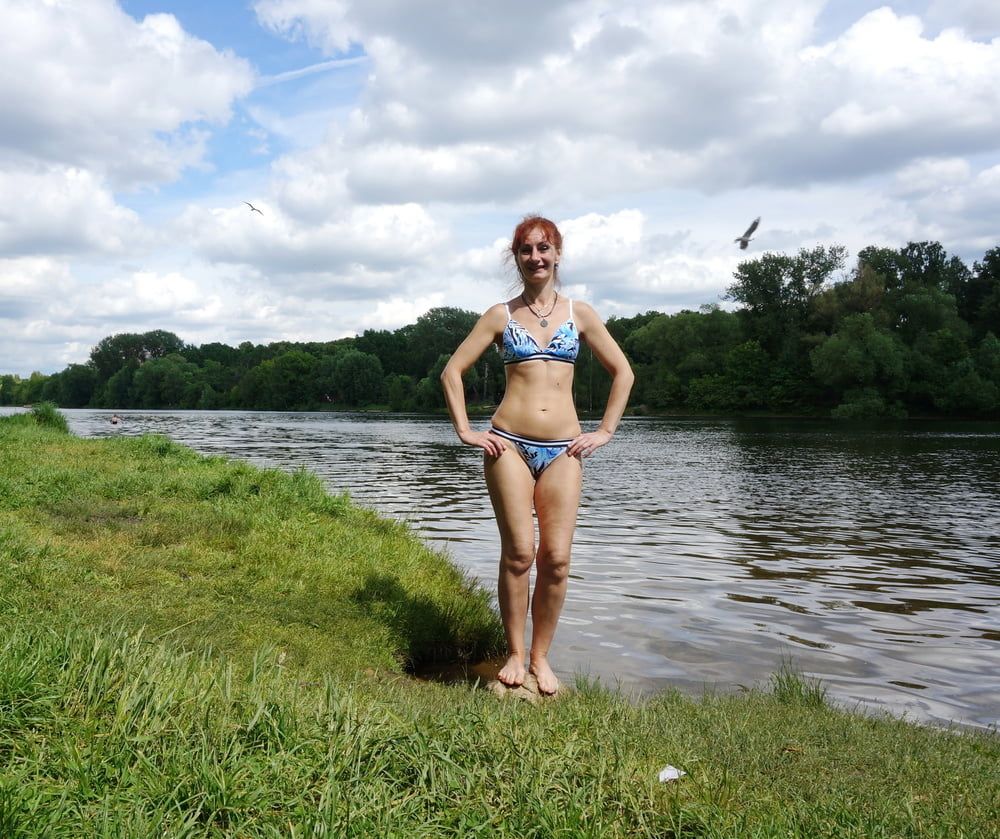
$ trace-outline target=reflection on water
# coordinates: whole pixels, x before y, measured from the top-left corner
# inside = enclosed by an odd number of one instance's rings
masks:
[[[861,429],[820,422],[628,419],[610,446],[588,461],[570,589],[554,655],[564,677],[583,671],[629,690],[760,684],[788,657],[805,673],[825,679],[832,695],[847,702],[907,712],[913,718],[996,724],[1000,705],[1000,425],[909,424]],[[383,513],[409,520],[419,532],[493,589],[498,545],[477,451],[460,446],[447,421],[434,418],[325,414],[132,412],[120,428],[107,423],[110,412],[66,411],[73,431],[86,437],[158,431],[206,453],[225,454],[280,468],[308,467],[330,486]]]

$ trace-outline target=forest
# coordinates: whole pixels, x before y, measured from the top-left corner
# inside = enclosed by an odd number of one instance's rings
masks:
[[[917,242],[898,249],[866,246],[849,269],[844,247],[819,245],[793,254],[767,253],[739,264],[724,298],[732,307],[712,303],[672,314],[651,311],[628,318],[609,318],[608,328],[624,349],[637,375],[629,407],[634,413],[771,414],[861,418],[923,416],[997,418],[1000,405],[1000,245],[970,267],[936,242]],[[442,411],[445,405],[438,377],[448,358],[478,318],[477,312],[437,307],[397,330],[368,330],[358,336],[331,341],[191,345],[169,331],[115,334],[100,341],[83,364],[72,364],[56,374],[0,375],[0,405],[25,405],[47,399],[62,407],[299,410],[380,409],[394,411]],[[505,386],[500,354],[491,349],[466,373],[465,384],[469,405],[486,409],[499,401]],[[609,386],[608,376],[585,347],[576,365],[575,398],[581,412],[600,411]]]

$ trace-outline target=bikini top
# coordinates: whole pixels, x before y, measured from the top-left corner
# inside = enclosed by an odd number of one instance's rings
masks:
[[[502,334],[502,345],[501,352],[504,364],[513,364],[537,359],[559,361],[574,364],[579,352],[580,340],[578,331],[573,320],[572,300],[569,300],[569,318],[558,327],[548,345],[543,349],[522,324],[512,318],[509,307],[505,304],[508,316],[508,322]]]

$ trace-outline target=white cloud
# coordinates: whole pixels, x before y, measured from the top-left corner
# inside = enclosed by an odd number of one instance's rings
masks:
[[[918,195],[931,191],[961,188],[969,182],[971,175],[971,166],[966,159],[953,157],[939,159],[931,158],[917,160],[899,170],[895,176],[896,187],[894,191],[899,196]]]
[[[1000,36],[1000,5],[992,0],[931,0],[927,10],[928,21],[933,25],[941,27],[957,27],[971,37],[981,40],[991,40]]]
[[[864,16],[833,42],[818,46],[811,43],[822,2],[724,0],[708,3],[579,3],[545,5],[542,18],[520,15],[505,4],[476,4],[477,24],[466,24],[467,4],[447,3],[408,12],[395,2],[318,4],[294,0],[266,0],[255,7],[261,19],[281,32],[301,35],[333,52],[362,41],[372,61],[370,83],[340,143],[342,167],[353,196],[364,201],[406,200],[515,202],[561,195],[609,195],[643,188],[642,183],[719,190],[733,187],[861,177],[962,145],[964,151],[997,150],[1000,133],[1000,44],[982,44],[951,28],[932,39],[923,34],[920,21],[883,8]],[[489,47],[478,39],[492,28],[497,34]],[[508,58],[500,61],[495,45],[503,43]],[[462,60],[459,78],[453,61]]]
[[[136,213],[117,204],[104,183],[87,170],[62,166],[0,170],[0,194],[8,197],[0,206],[0,248],[7,255],[90,253],[118,253],[141,246],[149,237]]]
[[[113,0],[3,0],[0,45],[5,58],[0,73],[0,148],[6,157],[15,161],[37,159],[51,164],[85,168],[109,178],[118,188],[173,180],[183,168],[202,161],[207,134],[198,124],[227,121],[233,100],[251,89],[254,75],[248,63],[184,32],[172,14],[149,15],[139,23],[124,13]]]
[[[647,229],[647,217],[640,211],[632,209],[605,215],[591,213],[562,221],[559,226],[564,238],[564,279],[568,282],[567,293],[577,295],[597,305],[603,315],[633,313],[637,308],[673,311],[715,301],[728,281],[738,258],[732,253],[695,240],[685,231],[656,232]]]
[[[443,232],[423,207],[413,204],[348,207],[312,226],[301,224],[265,202],[260,202],[263,215],[250,213],[248,207],[208,209],[192,205],[182,216],[176,226],[177,231],[197,252],[213,262],[250,265],[263,275],[282,277],[302,273],[325,277],[340,284],[342,293],[349,293],[352,287],[364,286],[362,279],[365,275],[377,285],[381,284],[380,273],[401,270],[414,262],[425,260],[442,240]]]
[[[502,4],[466,2],[462,0],[444,0],[431,4],[414,3],[409,0],[367,0],[363,3],[344,0],[259,0],[254,5],[257,16],[264,25],[289,37],[300,37],[330,53],[347,51],[353,44],[362,43],[370,55],[391,44],[408,53],[421,54],[432,48],[444,63],[462,65],[487,63],[504,65],[542,49],[556,49],[568,46],[570,14],[576,15],[584,3],[561,0],[538,4],[530,0],[507,0]]]
[[[63,298],[71,290],[70,275],[67,265],[46,257],[30,257],[28,258],[0,259],[0,319],[9,321],[5,328],[10,329],[14,323],[20,320],[38,317],[49,301]]]
[[[419,316],[433,308],[445,305],[446,299],[445,292],[437,291],[424,296],[415,298],[397,297],[378,301],[373,312],[361,318],[359,331],[366,329],[395,329],[402,325],[415,322]]]
[[[946,30],[932,40],[922,36],[922,22],[916,17],[897,17],[890,8],[882,8],[865,16],[834,43],[803,52],[814,72],[807,77],[811,83],[821,73],[833,72],[840,98],[846,100],[832,108],[821,124],[824,130],[847,137],[891,134],[905,142],[901,151],[911,154],[918,143],[937,143],[979,129],[983,148],[996,146],[995,133],[1000,126],[1000,94],[995,83],[1000,74],[1000,44],[988,45],[971,41],[956,30]]]
[[[1000,164],[972,173],[966,170],[964,178],[956,166],[951,178],[941,177],[936,183],[929,180],[921,193],[910,197],[910,206],[914,217],[925,235],[919,238],[939,240],[950,250],[968,254],[978,259],[987,250],[1000,244],[996,221],[1000,216]]]
[[[82,361],[85,357],[73,353],[70,348],[87,329],[72,320],[63,322],[50,315],[51,302],[69,299],[74,293],[74,281],[66,263],[47,257],[0,259],[0,359],[4,360],[0,373],[16,373],[26,376],[36,370],[49,373],[62,368],[68,363]]]

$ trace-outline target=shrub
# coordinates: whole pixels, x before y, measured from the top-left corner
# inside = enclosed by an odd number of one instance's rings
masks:
[[[65,433],[69,433],[69,429],[67,421],[64,415],[59,411],[54,403],[45,401],[36,404],[32,407],[31,414],[36,424],[45,427],[61,431]]]

